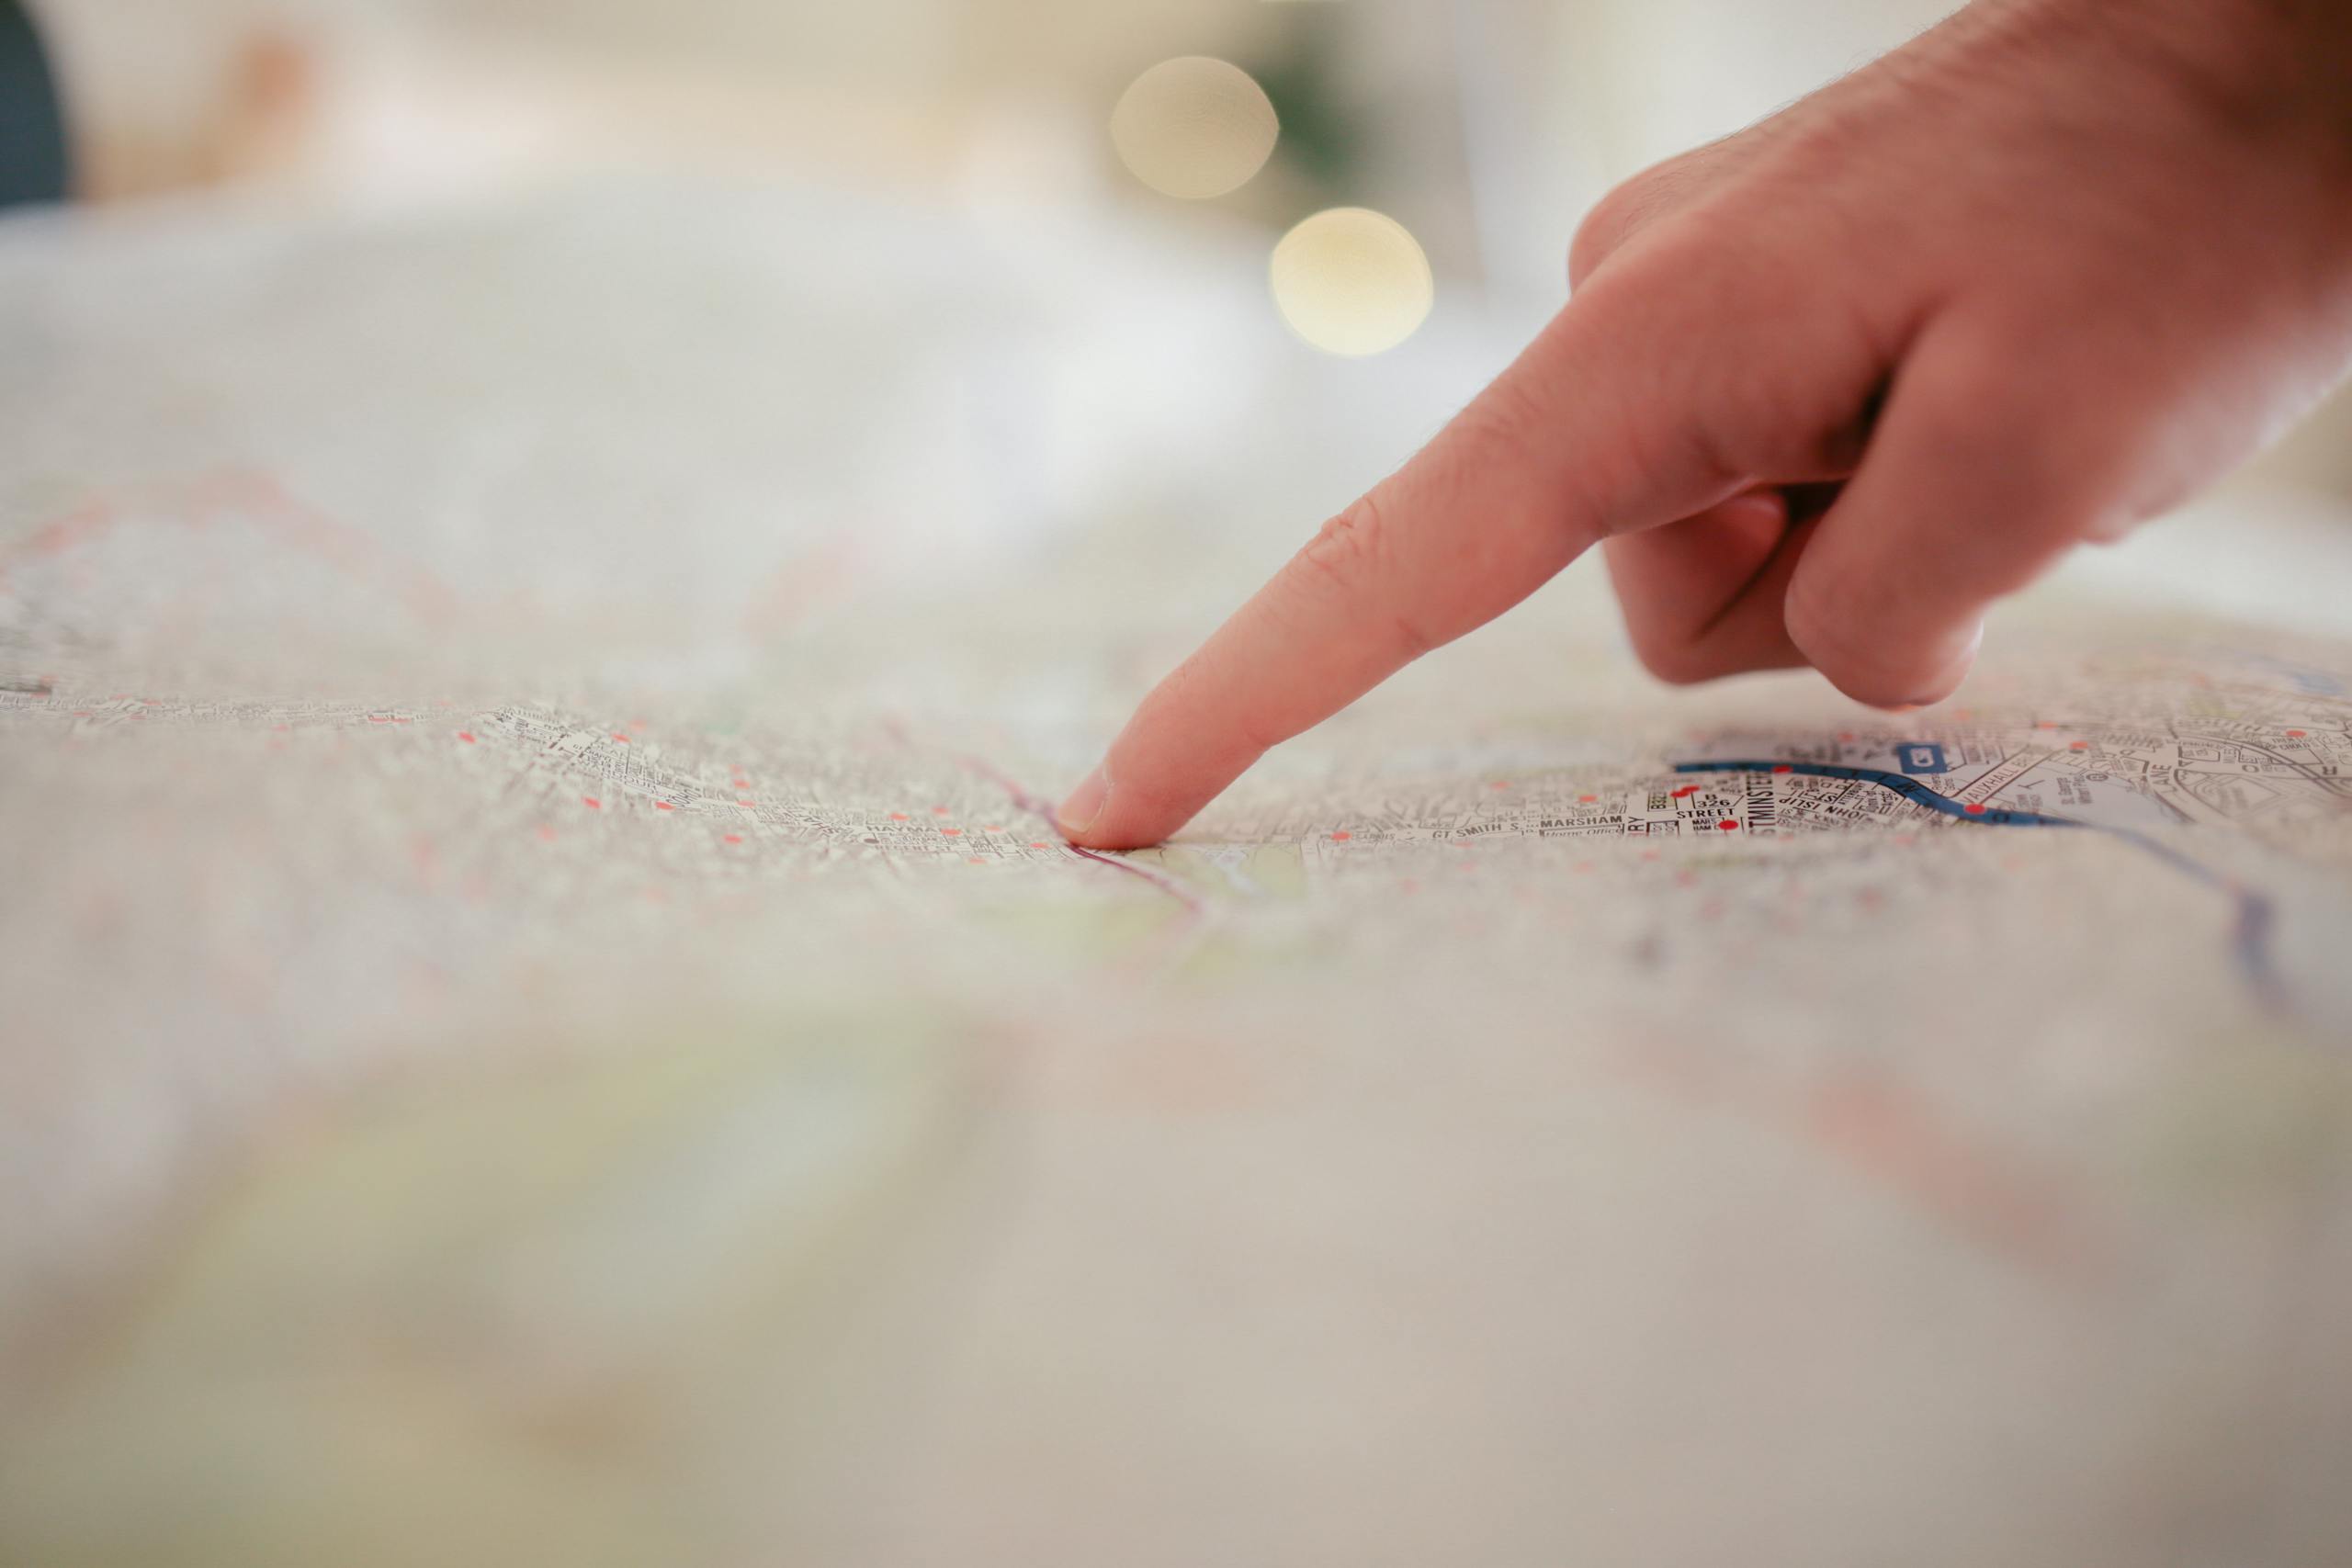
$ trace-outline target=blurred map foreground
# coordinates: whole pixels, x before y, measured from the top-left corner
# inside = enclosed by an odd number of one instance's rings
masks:
[[[1170,847],[1114,858],[1063,848],[1043,818],[1154,673],[1487,363],[1468,328],[1412,351],[1425,402],[1350,404],[1338,370],[1252,345],[1246,259],[1013,236],[822,196],[631,190],[489,215],[333,223],[227,211],[0,231],[0,1560],[35,1563],[1503,1562],[2312,1563],[2352,1554],[2352,644],[2323,616],[2262,631],[2192,603],[2061,580],[2012,610],[1954,704],[1894,720],[1792,676],[1669,694],[1638,678],[1586,572],[1269,761]]]

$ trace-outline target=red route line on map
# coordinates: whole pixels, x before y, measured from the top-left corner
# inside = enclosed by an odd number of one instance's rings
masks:
[[[1136,876],[1180,902],[1193,919],[1204,918],[1206,910],[1199,897],[1171,877],[1130,862],[1115,858],[1065,841],[1062,847],[1078,857]],[[1040,817],[1059,836],[1051,806],[1019,784],[986,760],[967,754],[958,754],[956,760],[965,769],[1002,789],[1015,808]]]
[[[1913,1090],[1897,1080],[1855,1069],[1834,1070],[1811,1083],[1777,1092],[1679,1043],[1621,1057],[1626,1077],[1686,1106],[1715,1105],[1787,1135],[1859,1173],[1897,1200],[1938,1221],[1947,1232],[2050,1283],[2081,1287],[2112,1283],[2119,1269],[2110,1246],[2063,1190],[2056,1174],[2018,1152],[1984,1145]]]
[[[27,556],[59,556],[70,547],[87,543],[141,514],[142,505],[192,530],[206,527],[225,512],[236,512],[314,558],[371,588],[391,578],[393,592],[413,613],[430,624],[447,623],[458,609],[458,594],[431,570],[400,559],[367,534],[293,495],[273,476],[256,469],[220,469],[173,483],[103,492],[0,549],[0,588],[7,585],[11,565]]]
[[[1062,837],[1049,803],[1033,794],[992,763],[976,754],[960,752],[951,754],[959,767],[1002,790],[1014,808],[1044,818],[1057,840]],[[1139,877],[1182,905],[1193,919],[1204,919],[1208,911],[1200,898],[1176,880],[1147,868],[1072,844],[1063,839],[1061,847],[1075,856]],[[880,721],[882,728],[899,745],[912,747],[914,743],[903,722],[893,716],[885,716]]]

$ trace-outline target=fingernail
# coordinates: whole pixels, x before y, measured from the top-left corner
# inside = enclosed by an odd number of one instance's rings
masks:
[[[1072,837],[1082,835],[1098,820],[1107,801],[1109,784],[1104,768],[1097,766],[1068,797],[1056,811],[1057,822],[1065,833]]]

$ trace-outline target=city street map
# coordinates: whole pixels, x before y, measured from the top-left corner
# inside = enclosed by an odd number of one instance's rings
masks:
[[[482,213],[334,220],[219,209],[0,232],[0,1562],[73,1564],[2314,1563],[2352,1560],[2352,524],[2284,535],[2276,618],[2217,586],[2154,593],[2063,573],[1996,617],[1981,669],[1952,702],[1901,716],[1856,706],[1804,671],[1671,692],[1639,672],[1590,566],[1267,760],[1166,847],[1107,856],[1064,845],[1047,815],[1145,689],[1428,416],[1330,413],[1338,371],[1249,349],[1216,254],[1174,338],[1133,335],[1115,288],[1028,281],[1014,241],[840,197],[627,188]],[[2190,561],[2242,559],[2272,521],[2233,513],[2165,524]],[[1195,389],[1114,391],[1164,362]],[[1476,381],[1433,357],[1431,402]],[[1102,431],[1127,455],[1071,477]]]

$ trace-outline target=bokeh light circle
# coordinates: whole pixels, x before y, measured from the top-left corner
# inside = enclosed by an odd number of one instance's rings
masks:
[[[1247,73],[1223,60],[1190,55],[1160,62],[1141,73],[1121,97],[1111,117],[1112,138],[1121,159],[1139,181],[1166,195],[1196,200],[1224,195],[1248,182],[1270,157],[1280,130],[1272,102]]]
[[[1317,212],[1295,226],[1275,246],[1270,268],[1272,294],[1283,318],[1300,337],[1317,348],[1342,355],[1370,355],[1396,346],[1420,327],[1433,303],[1433,279],[1424,251],[1408,229],[1385,214],[1363,208],[1338,208]]]

